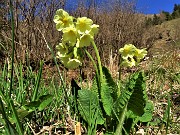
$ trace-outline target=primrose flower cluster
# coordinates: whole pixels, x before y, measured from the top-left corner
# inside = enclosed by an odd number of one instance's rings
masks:
[[[122,65],[126,67],[130,67],[135,66],[139,64],[141,59],[142,59],[147,55],[147,51],[144,49],[137,49],[134,45],[130,44],[126,44],[124,47],[119,49],[119,53],[120,53],[123,60],[121,64]]]
[[[77,19],[72,16],[70,16],[67,12],[62,9],[58,9],[60,10],[57,10],[55,15],[54,17],[54,21],[56,24],[56,28],[58,31],[62,31],[63,35],[62,36],[61,43],[60,43],[56,46],[57,52],[57,57],[60,58],[61,62],[65,65],[64,66],[70,69],[73,69],[82,65],[82,48],[89,46],[94,40],[94,35],[98,33],[98,29],[99,25],[93,24],[93,21],[90,19],[86,17],[81,17],[77,18]]]

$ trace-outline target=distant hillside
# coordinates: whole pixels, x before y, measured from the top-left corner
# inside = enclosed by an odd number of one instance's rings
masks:
[[[165,22],[160,25],[160,30],[162,28],[169,31],[169,35],[166,36],[170,36],[168,37],[175,41],[179,41],[180,39],[180,18],[176,18],[178,19],[175,19]]]
[[[180,50],[180,24],[179,26],[180,22],[180,18],[176,19],[174,19],[169,21],[163,22],[163,23],[159,25],[155,25],[155,26],[148,30],[147,31],[147,35],[152,36],[152,34],[154,38],[154,42],[152,43],[152,47],[150,49],[151,53],[155,53],[160,51],[163,50],[165,51],[171,48],[172,47],[177,47],[178,50]],[[147,36],[146,38],[148,38]]]

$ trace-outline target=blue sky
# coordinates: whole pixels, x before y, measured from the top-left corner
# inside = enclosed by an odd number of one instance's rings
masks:
[[[180,4],[180,0],[137,0],[137,9],[141,12],[145,13],[146,14],[153,14],[160,13],[162,10],[165,11],[172,13],[174,5],[175,4]]]
[[[161,12],[162,11],[166,11],[172,13],[174,5],[175,4],[180,4],[180,0],[130,0],[128,1],[133,1],[137,2],[137,3],[136,7],[138,11],[143,13],[146,14],[157,14]],[[72,9],[76,7],[77,5],[77,0],[67,0],[68,6],[67,4],[68,8],[67,6],[68,9]],[[109,2],[112,0],[97,0],[95,1],[99,3],[104,2]],[[87,0],[85,1],[89,1],[91,0]]]

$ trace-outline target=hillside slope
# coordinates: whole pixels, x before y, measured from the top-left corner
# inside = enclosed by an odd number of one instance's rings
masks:
[[[148,30],[147,31],[146,35],[150,36],[145,38],[148,38],[153,37],[154,39],[151,46],[149,50],[152,55],[159,54],[159,53],[162,54],[165,52],[176,49],[178,54],[180,51],[180,18],[179,18],[177,19],[176,19],[162,23],[161,25],[157,25],[152,28]]]

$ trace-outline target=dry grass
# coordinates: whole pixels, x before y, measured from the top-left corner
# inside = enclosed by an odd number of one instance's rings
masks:
[[[31,65],[32,61],[36,63],[42,59],[46,61],[51,59],[49,51],[39,30],[44,34],[47,40],[55,50],[55,46],[59,43],[61,37],[61,33],[56,30],[53,21],[53,17],[57,9],[66,7],[64,1],[56,2],[54,0],[48,5],[46,0],[42,4],[42,9],[38,9],[38,14],[31,8],[34,7],[36,11],[40,1],[29,3],[23,0],[20,2],[15,2],[14,8],[17,9],[14,11],[15,17],[15,29],[16,57],[17,62],[23,61],[21,62],[26,65]],[[138,46],[142,46],[142,36],[145,30],[144,25],[144,16],[140,14],[136,14],[136,11],[133,9],[134,3],[129,2],[125,2],[120,4],[114,1],[112,1],[101,6],[93,5],[86,7],[83,5],[83,1],[79,0],[79,4],[75,3],[78,7],[75,12],[70,12],[70,14],[77,17],[80,16],[86,16],[90,18],[97,24],[100,26],[100,31],[96,38],[96,44],[98,45],[102,59],[102,61],[106,62],[110,51],[113,50],[113,54],[117,54],[117,50],[121,47],[126,43],[133,43]],[[7,19],[8,28],[5,30],[1,30],[1,33],[7,42],[6,41],[7,56],[11,50],[11,34],[10,23]],[[17,17],[20,12],[24,18],[23,20]],[[22,1],[24,4],[20,5]],[[6,7],[8,10],[8,5]],[[91,50],[91,48],[88,49]]]

